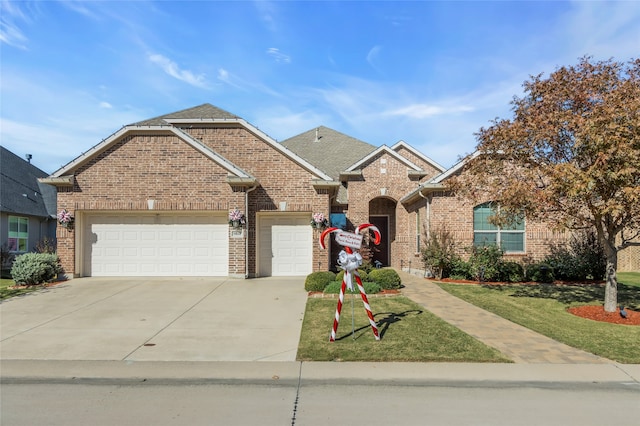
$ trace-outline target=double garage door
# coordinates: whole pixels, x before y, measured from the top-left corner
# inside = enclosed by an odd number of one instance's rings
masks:
[[[104,214],[87,216],[84,222],[82,239],[83,243],[83,275],[88,276],[228,276],[228,235],[229,229],[225,215],[199,215],[155,214],[133,215]]]
[[[228,276],[229,252],[229,228],[226,215],[134,214],[113,214],[89,214],[83,219],[82,236],[82,276]],[[313,244],[313,234],[309,222],[309,214],[285,214],[259,214],[258,223],[258,276],[304,276],[312,272]]]

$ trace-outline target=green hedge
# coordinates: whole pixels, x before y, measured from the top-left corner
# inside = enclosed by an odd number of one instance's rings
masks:
[[[35,285],[52,281],[56,279],[58,275],[62,270],[58,256],[51,253],[27,253],[16,257],[11,270],[12,277],[16,284]]]
[[[358,269],[358,273],[360,277],[363,282],[367,282],[370,281],[368,273],[363,269]],[[342,281],[344,276],[345,271],[344,270],[340,270],[336,276],[336,280],[338,281]]]
[[[339,294],[342,282],[343,281],[332,281],[324,290],[324,294]],[[367,294],[375,294],[381,292],[381,287],[377,283],[373,282],[363,282],[363,286]],[[352,291],[346,290],[347,293],[359,294],[359,290],[356,283],[354,283],[354,290]]]
[[[336,279],[336,274],[330,271],[318,271],[310,274],[306,277],[305,284],[305,291],[323,291],[327,285]]]
[[[381,288],[386,290],[393,289],[399,289],[401,285],[401,279],[397,272],[393,269],[389,268],[384,268],[380,269],[373,269],[369,274],[369,280],[378,284]]]

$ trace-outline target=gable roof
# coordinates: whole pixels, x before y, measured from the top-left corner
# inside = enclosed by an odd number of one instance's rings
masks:
[[[99,153],[105,150],[114,143],[119,140],[126,134],[130,133],[165,132],[172,133],[212,160],[225,169],[231,174],[241,178],[251,178],[251,175],[236,166],[187,133],[178,128],[167,125],[163,126],[159,125],[130,125],[122,128],[72,161],[55,172],[50,176],[53,178],[58,178],[63,176],[85,163]]]
[[[391,147],[392,150],[397,151],[401,148],[405,148],[413,154],[432,166],[441,173],[447,170],[442,166],[413,147],[404,141],[401,140]]]
[[[420,198],[425,198],[424,192],[425,193],[436,191],[441,191],[445,189],[445,185],[441,183],[462,169],[467,162],[479,155],[479,151],[476,151],[461,160],[449,169],[420,185],[414,190],[409,193],[400,200],[401,203],[410,203]]]
[[[320,126],[285,140],[281,142],[281,144],[320,169],[337,181],[341,172],[355,162],[374,151],[376,147],[360,140],[324,126]]]
[[[46,177],[48,174],[0,145],[0,211],[10,213],[40,217],[56,217],[56,189],[52,186],[38,182],[38,178]]]
[[[201,119],[205,118],[210,119],[235,120],[241,118],[236,115],[207,103],[204,104],[156,117],[131,124],[133,126],[142,126],[165,125],[172,119]]]
[[[125,126],[83,154],[52,174],[51,178],[59,178],[87,161],[129,132],[156,132],[160,131],[171,132],[188,143],[224,168],[231,174],[239,178],[253,178],[249,173],[238,167],[186,132],[180,129],[180,125],[184,126],[188,124],[238,124],[257,136],[269,145],[302,167],[322,180],[332,180],[332,178],[276,141],[265,133],[241,118],[226,111],[209,104],[203,104],[198,106],[160,116]]]
[[[387,145],[382,145],[374,151],[370,153],[346,169],[346,171],[353,171],[358,169],[365,163],[379,155],[379,154],[386,153],[393,157],[410,168],[416,171],[423,170],[418,166],[400,154],[386,146]]]

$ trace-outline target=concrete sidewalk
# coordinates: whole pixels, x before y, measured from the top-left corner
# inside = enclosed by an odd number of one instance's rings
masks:
[[[468,303],[444,291],[434,283],[419,276],[409,274],[404,272],[400,272],[403,285],[402,294],[424,307],[431,312],[470,335],[490,346],[495,348],[517,363],[539,364],[606,364],[615,362],[558,342]]]
[[[468,386],[506,386],[525,383],[540,386],[558,384],[589,384],[593,383],[621,385],[640,391],[640,365],[597,364],[503,364],[391,362],[387,363],[351,362],[205,362],[63,361],[4,360],[0,362],[3,383],[46,383],[57,382],[136,383],[151,381],[162,383],[241,383],[291,385],[296,386],[302,381],[312,381],[317,383],[348,384],[423,385],[436,386],[440,384]]]

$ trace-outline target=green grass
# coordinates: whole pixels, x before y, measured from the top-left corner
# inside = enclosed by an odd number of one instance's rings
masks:
[[[405,297],[370,298],[370,303],[381,337],[380,341],[376,342],[361,300],[357,295],[354,301],[355,333],[353,336],[351,297],[346,296],[335,342],[329,342],[337,300],[333,299],[310,298],[307,302],[298,351],[297,359],[304,361],[397,361],[436,362],[511,362],[500,353],[440,319]]]
[[[11,279],[0,278],[0,300],[2,300],[15,296],[33,291],[36,288],[39,286],[31,286],[34,288],[13,289],[8,288],[15,285],[14,281]]]
[[[626,285],[640,287],[640,272],[618,272],[617,275],[618,282],[622,282]]]
[[[438,283],[443,289],[460,298],[484,309],[563,343],[621,363],[640,363],[640,353],[637,349],[640,341],[640,326],[620,325],[594,321],[574,316],[566,311],[569,306],[603,304],[604,292],[603,286],[555,286],[546,284],[534,285],[487,286]],[[621,273],[619,277],[618,301],[633,310],[640,310],[640,274]]]

